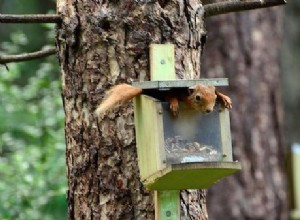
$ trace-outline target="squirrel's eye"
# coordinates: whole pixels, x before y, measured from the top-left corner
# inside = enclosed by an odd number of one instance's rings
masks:
[[[189,95],[191,95],[194,91],[194,89],[190,88],[188,90]]]
[[[195,98],[195,100],[199,102],[201,100],[201,96],[200,95],[196,95]]]

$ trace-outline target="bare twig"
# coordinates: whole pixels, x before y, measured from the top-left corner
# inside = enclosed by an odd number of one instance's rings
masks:
[[[4,64],[12,62],[16,62],[27,61],[29,60],[41,58],[49,56],[55,54],[57,50],[56,49],[55,47],[51,47],[51,48],[46,49],[30,53],[27,53],[15,55],[0,55],[0,64]]]
[[[57,23],[61,22],[61,18],[59,15],[55,14],[49,15],[51,14],[43,14],[25,15],[16,15],[4,14],[0,14],[0,23]]]
[[[227,1],[220,2],[204,5],[204,9],[205,13],[204,16],[207,17],[234,12],[263,8],[286,4],[286,0],[255,0],[251,1]]]

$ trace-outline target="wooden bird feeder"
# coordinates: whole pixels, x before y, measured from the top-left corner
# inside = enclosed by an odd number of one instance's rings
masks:
[[[204,79],[200,80],[190,80],[154,81],[134,83],[135,87],[143,88],[145,95],[138,96],[134,101],[135,111],[135,123],[137,143],[138,158],[141,180],[148,189],[155,190],[198,189],[203,189],[207,188],[221,179],[240,170],[240,164],[232,160],[232,147],[230,129],[229,111],[221,106],[217,103],[212,113],[206,114],[187,108],[184,104],[180,104],[179,114],[176,118],[171,114],[168,104],[160,99],[168,90],[188,90],[188,87],[199,83],[217,86],[224,86],[228,84],[227,79]]]
[[[224,86],[228,85],[227,79],[178,80],[176,80],[175,67],[175,46],[172,44],[150,44],[150,75],[151,81],[135,83],[132,84],[137,87],[143,88],[143,95],[136,97],[134,101],[135,121],[138,161],[141,179],[145,187],[154,191],[155,213],[155,219],[161,220],[168,219],[180,219],[180,195],[179,190],[184,189],[205,189],[226,176],[230,175],[241,169],[240,164],[232,161],[232,148],[230,130],[229,111],[216,105],[213,113],[207,114],[202,114],[192,110],[181,104],[179,107],[179,113],[178,117],[173,117],[170,112],[168,104],[164,99],[170,90],[180,90],[179,95],[186,91],[189,87],[199,83],[217,86]]]

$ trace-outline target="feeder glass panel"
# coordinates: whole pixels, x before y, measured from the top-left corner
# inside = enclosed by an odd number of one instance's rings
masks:
[[[166,156],[166,164],[174,164],[196,162],[218,161],[222,161],[222,143],[220,127],[220,120],[218,107],[215,107],[213,113],[205,114],[180,106],[179,113],[177,117],[172,116],[169,107],[168,103],[162,103],[163,113],[164,144]]]

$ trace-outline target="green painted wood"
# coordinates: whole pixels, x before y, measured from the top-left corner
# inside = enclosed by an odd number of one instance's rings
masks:
[[[291,156],[292,168],[291,166],[292,171],[293,187],[294,209],[291,214],[292,214],[293,219],[300,219],[300,174],[299,170],[300,166],[300,145],[298,144],[293,144],[291,150]]]
[[[150,75],[151,81],[160,80],[176,80],[175,67],[175,53],[173,44],[151,44],[150,47]],[[157,191],[156,193],[157,197],[155,200],[155,220],[180,220],[180,202],[179,192]],[[155,146],[161,148],[158,150],[162,153],[160,158],[163,158],[163,162],[166,162],[166,158],[164,150],[165,149],[164,144],[163,120],[160,117],[161,123],[161,127],[162,131],[161,136],[161,140],[163,145]],[[161,115],[163,109],[159,109],[160,115]],[[159,87],[159,81],[158,84]]]
[[[225,109],[219,112],[220,122],[220,127],[222,143],[223,155],[223,161],[231,162],[233,160],[232,151],[232,144],[230,126],[230,120],[229,113],[228,109],[225,108]]]
[[[290,214],[290,216],[291,220],[299,220],[300,218],[300,210],[292,210]]]
[[[151,44],[150,47],[150,73],[151,81],[160,80],[174,80],[176,79],[175,68],[175,60],[174,45],[172,44]]]
[[[300,166],[300,154],[299,149],[297,152],[293,152],[293,174],[294,178],[295,194],[295,204],[296,208],[300,210],[300,174],[299,170]]]
[[[177,208],[180,207],[180,198],[179,193],[181,193],[177,190],[170,190],[166,191],[156,191],[155,194],[155,201],[159,201],[155,204],[160,206],[156,207],[155,207],[157,211],[156,213],[156,217],[154,218],[161,220],[173,220],[180,219],[180,209]]]
[[[241,169],[240,163],[236,162],[203,162],[199,163],[191,163],[175,164],[171,165],[164,169],[154,174],[150,177],[145,180],[144,184],[148,189],[153,190],[169,190],[192,189],[206,189],[208,188],[225,177],[233,174]]]
[[[135,114],[134,121],[135,119],[136,138],[137,144],[138,162],[140,171],[140,175],[141,179],[144,179],[155,172],[162,169],[167,166],[163,163],[165,157],[163,149],[164,149],[163,136],[162,115],[158,113],[160,112],[161,106],[159,101],[151,97],[145,95],[141,95],[134,99],[134,110]]]

